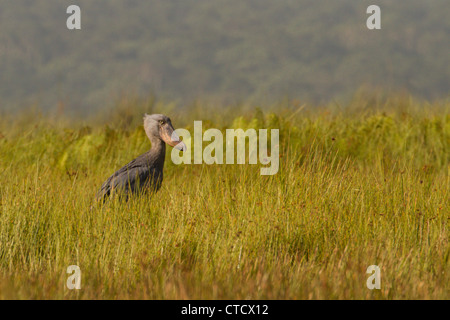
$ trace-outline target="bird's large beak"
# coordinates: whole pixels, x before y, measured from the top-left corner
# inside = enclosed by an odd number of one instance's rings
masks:
[[[179,137],[176,133],[174,129],[171,125],[167,125],[161,129],[161,137],[164,141],[164,142],[173,147],[179,150],[184,151],[187,149],[186,145],[181,141]]]

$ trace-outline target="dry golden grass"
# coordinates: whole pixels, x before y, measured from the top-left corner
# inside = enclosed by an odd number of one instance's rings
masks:
[[[273,113],[249,110],[220,119],[207,112],[185,110],[172,118],[175,126],[188,127],[193,119],[210,120],[210,126],[223,129],[232,125],[278,127],[281,133],[280,172],[272,177],[259,175],[260,165],[174,165],[166,158],[165,177],[162,189],[155,196],[134,198],[127,202],[115,200],[90,210],[95,192],[106,177],[150,146],[142,129],[132,116],[128,122],[112,121],[108,127],[92,124],[89,128],[65,121],[55,123],[45,118],[17,119],[0,123],[0,299],[39,299],[449,299],[449,205],[450,119],[448,104],[438,106],[403,100],[376,101],[359,99],[340,111],[308,107],[294,115],[287,109]],[[68,265],[78,265],[82,272],[82,290],[67,290]],[[368,290],[366,268],[377,264],[381,269],[381,290]],[[152,105],[153,111],[163,110],[165,105]],[[362,112],[357,105],[368,105]],[[132,114],[138,107],[128,106]]]

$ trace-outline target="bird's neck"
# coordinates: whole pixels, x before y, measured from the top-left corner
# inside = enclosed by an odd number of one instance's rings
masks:
[[[164,165],[166,149],[166,145],[165,144],[161,139],[155,138],[151,140],[151,148],[149,152],[151,156],[154,160],[154,164],[158,167],[162,169]]]

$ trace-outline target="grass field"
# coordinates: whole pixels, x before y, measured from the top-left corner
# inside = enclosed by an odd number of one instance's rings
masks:
[[[199,103],[177,109],[173,104],[154,101],[123,101],[113,110],[84,121],[72,120],[67,116],[41,115],[35,111],[0,117],[0,299],[339,299],[450,299],[449,235],[450,201],[450,104],[419,102],[404,96],[382,98],[361,96],[344,106],[311,106],[288,100],[260,108],[237,105],[218,110]],[[164,113],[171,117],[175,128],[192,129],[193,120],[203,120],[205,128],[280,128],[280,171],[275,176],[260,176],[261,165],[175,165],[166,157],[163,187],[155,196],[133,198],[127,202],[117,199],[90,209],[99,186],[111,173],[151,147],[141,126],[143,112]],[[66,268],[77,264],[82,271],[81,290],[68,290]],[[377,264],[381,270],[381,290],[368,290],[366,268]]]

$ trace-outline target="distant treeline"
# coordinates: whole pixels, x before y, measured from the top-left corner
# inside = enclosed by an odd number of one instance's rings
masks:
[[[314,102],[328,101],[334,98],[346,97],[362,85],[396,91],[405,90],[418,97],[429,99],[447,98],[450,85],[449,35],[448,2],[439,0],[428,2],[418,0],[402,1],[376,1],[382,12],[382,30],[371,31],[366,28],[366,8],[373,2],[346,0],[337,1],[287,0],[218,0],[86,1],[64,1],[50,0],[32,1],[17,0],[0,2],[0,111],[32,103],[48,109],[61,104],[73,109],[90,111],[103,107],[119,97],[129,94],[145,97],[152,93],[172,99],[194,99],[198,97],[229,100],[250,99],[276,99],[283,96]],[[82,14],[82,30],[70,31],[66,28],[66,7],[71,4],[80,5]]]

